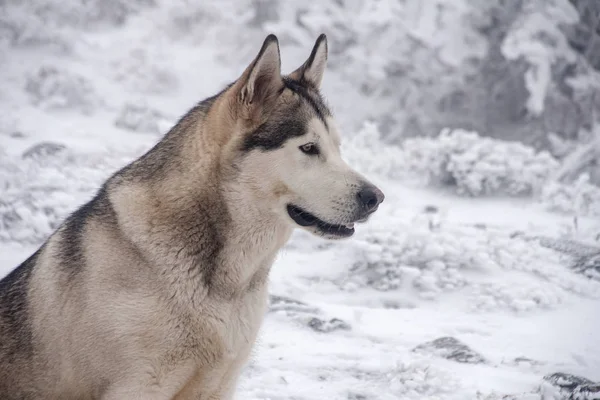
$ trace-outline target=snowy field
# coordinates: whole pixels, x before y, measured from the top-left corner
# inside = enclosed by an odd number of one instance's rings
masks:
[[[439,139],[414,138],[399,148],[381,143],[376,126],[368,123],[356,127],[348,122],[357,98],[346,99],[342,73],[325,73],[324,92],[345,131],[344,157],[383,189],[387,198],[376,215],[349,240],[331,243],[298,231],[279,256],[271,275],[271,305],[253,356],[240,383],[237,399],[254,400],[528,399],[600,399],[600,394],[583,394],[593,389],[591,382],[561,393],[569,378],[551,374],[571,374],[600,383],[600,250],[596,235],[600,234],[600,200],[594,188],[582,181],[567,187],[552,182],[552,174],[561,167],[555,159],[519,144],[485,139],[466,131],[454,131]],[[14,23],[29,27],[19,38],[35,44],[13,46],[5,35],[0,54],[0,275],[4,275],[29,256],[71,211],[90,198],[105,178],[149,148],[189,108],[236,78],[258,50],[265,34],[253,32],[242,39],[227,31],[228,20],[217,26],[207,20],[206,35],[180,36],[174,26],[187,23],[180,3],[141,10],[119,25],[79,31],[55,16],[30,24],[26,6],[11,6]],[[316,36],[305,34],[303,42],[293,45],[282,35],[282,66],[286,73],[305,59]],[[451,179],[453,184],[442,187],[429,183]],[[46,42],[47,29],[57,36]],[[441,165],[442,153],[452,162]],[[336,50],[329,56],[335,64]]]

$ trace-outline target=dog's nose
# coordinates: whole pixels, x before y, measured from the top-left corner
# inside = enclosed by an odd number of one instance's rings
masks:
[[[372,186],[365,186],[358,192],[357,196],[360,203],[363,208],[367,213],[372,212],[376,210],[380,203],[382,203],[385,197],[382,191],[376,187]]]

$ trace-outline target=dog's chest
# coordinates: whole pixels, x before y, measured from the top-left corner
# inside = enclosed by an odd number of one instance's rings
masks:
[[[186,383],[184,388],[176,398],[178,400],[204,398],[211,398],[223,395],[224,385],[233,384],[249,357],[264,316],[267,306],[267,293],[266,289],[248,293],[237,301],[226,305],[221,302],[219,306],[220,314],[218,318],[208,318],[204,327],[202,336],[196,343],[199,357],[195,371]]]
[[[255,340],[265,315],[268,301],[268,294],[266,284],[261,287],[231,299],[215,298],[206,299],[200,312],[194,315],[192,321],[186,318],[178,323],[176,328],[179,345],[190,349],[195,353],[199,363],[205,365],[226,363],[232,360],[242,357],[249,352]]]

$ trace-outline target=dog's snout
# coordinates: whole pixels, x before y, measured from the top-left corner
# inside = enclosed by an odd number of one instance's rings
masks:
[[[366,212],[372,212],[376,210],[385,197],[382,191],[377,188],[373,186],[364,186],[357,194],[358,199],[361,205]]]

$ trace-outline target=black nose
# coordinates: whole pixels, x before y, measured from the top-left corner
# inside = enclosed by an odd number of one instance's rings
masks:
[[[379,204],[383,201],[385,197],[382,191],[377,188],[373,186],[365,186],[358,192],[357,196],[360,203],[363,208],[366,212],[374,212],[378,208]]]

